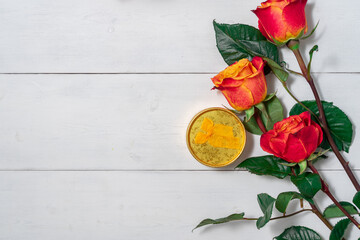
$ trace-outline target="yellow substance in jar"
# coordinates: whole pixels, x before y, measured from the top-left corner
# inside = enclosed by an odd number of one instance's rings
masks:
[[[238,158],[243,150],[246,140],[246,135],[244,127],[239,119],[231,112],[225,109],[219,108],[210,108],[212,109],[207,109],[201,112],[193,118],[188,128],[187,137],[187,141],[189,149],[192,154],[197,160],[205,165],[212,167],[222,167],[230,164]]]
[[[205,118],[202,124],[201,129],[202,131],[198,132],[196,136],[195,137],[194,142],[197,144],[203,144],[207,142],[212,146],[214,147],[234,149],[240,149],[240,138],[238,137],[234,137],[233,134],[233,127],[224,125],[222,124],[214,124],[213,121],[208,118]]]

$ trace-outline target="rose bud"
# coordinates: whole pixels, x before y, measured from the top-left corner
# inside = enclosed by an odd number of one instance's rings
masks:
[[[300,162],[308,158],[317,148],[323,140],[323,133],[321,128],[318,124],[311,120],[310,112],[304,112],[299,115],[293,115],[279,122],[275,123],[273,130],[268,131],[261,136],[260,143],[263,150],[287,161],[287,162],[296,163]]]
[[[308,0],[268,0],[265,2],[261,3],[261,6],[257,7],[257,9],[253,11],[258,18],[259,29],[266,38],[278,45],[284,44],[292,39],[298,39],[307,32],[307,23],[305,13],[305,6]]]
[[[265,63],[262,58],[258,57],[254,57],[251,62],[247,59],[243,59],[231,65],[214,77],[212,79],[216,89],[220,90],[226,98],[230,105],[235,109],[239,111],[245,110],[250,108],[255,105],[263,101],[266,96],[267,92],[267,86],[263,68],[264,68]]]

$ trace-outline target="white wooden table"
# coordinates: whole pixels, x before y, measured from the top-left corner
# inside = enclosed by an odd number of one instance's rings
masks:
[[[235,212],[245,211],[249,218],[262,215],[255,198],[257,194],[264,192],[274,196],[283,191],[296,190],[290,182],[252,175],[243,171],[233,171],[234,166],[216,170],[201,165],[193,159],[186,147],[185,134],[187,125],[194,114],[207,107],[220,106],[226,102],[222,95],[210,90],[212,86],[210,78],[226,66],[216,48],[212,22],[214,18],[220,22],[233,23],[241,22],[256,26],[257,18],[249,11],[258,5],[261,1],[155,0],[0,0],[0,239],[44,239],[51,240],[74,239],[138,240],[155,239],[271,239],[291,225],[303,225],[316,229],[326,240],[330,231],[312,214],[308,213],[289,219],[270,223],[258,232],[253,222],[239,222],[200,229],[192,233],[192,229],[201,219],[223,217]],[[303,52],[305,56],[315,42],[321,50],[315,54],[313,68],[323,98],[332,101],[349,115],[357,130],[360,125],[359,99],[360,76],[358,40],[360,36],[360,6],[356,0],[339,1],[309,0],[307,11],[310,28],[321,18],[320,26],[311,41],[304,42]],[[332,156],[318,166],[340,199],[350,201],[355,192],[337,160]],[[360,139],[357,133],[349,154],[345,154],[356,174],[360,177]],[[291,87],[301,99],[313,99],[308,86],[302,79],[291,77]],[[244,153],[236,163],[251,156],[265,155],[259,148],[259,138],[248,135],[249,140]],[[278,95],[288,110],[294,103],[274,78],[269,77],[269,90],[278,90]],[[294,59],[288,50],[283,49],[283,55],[292,68],[297,69]],[[322,208],[331,203],[320,192],[317,196]],[[348,239],[357,239],[360,234],[354,229]]]

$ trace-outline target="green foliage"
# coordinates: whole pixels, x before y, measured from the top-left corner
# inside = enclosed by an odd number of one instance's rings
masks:
[[[322,187],[320,178],[318,174],[315,174],[307,172],[306,173],[296,176],[291,176],[291,181],[292,181],[294,185],[296,185],[299,190],[301,194],[307,198],[313,198],[315,195],[321,188]]]
[[[197,229],[197,228],[212,224],[219,224],[226,223],[231,221],[235,221],[243,219],[244,215],[244,213],[241,213],[237,214],[233,214],[228,216],[228,217],[216,219],[205,219],[198,224],[193,230]]]
[[[331,232],[329,239],[330,240],[341,240],[343,237],[348,226],[350,222],[350,220],[346,218],[341,220],[336,224]]]
[[[299,162],[298,165],[300,170],[299,174],[301,175],[302,174],[306,171],[307,167],[307,161],[301,161],[303,162]]]
[[[344,151],[348,152],[352,142],[353,134],[353,129],[352,124],[349,119],[344,112],[337,107],[333,105],[333,103],[322,101],[322,103],[330,132],[336,144],[340,151]],[[316,101],[303,101],[302,103],[318,116],[319,116],[319,111],[317,106]],[[290,115],[297,115],[305,111],[306,111],[299,103],[293,106],[290,112]],[[324,135],[324,139],[320,147],[324,149],[329,149],[330,146],[325,136]],[[313,120],[316,121],[313,117],[312,115]]]
[[[331,150],[329,149],[325,149],[327,150],[316,152],[315,152],[309,156],[310,157],[306,160],[308,161],[312,161],[314,163],[321,159],[325,159],[328,157],[325,154],[329,151]]]
[[[259,229],[266,225],[270,220],[272,213],[274,204],[276,200],[267,194],[265,193],[263,193],[258,195],[258,202],[261,209],[264,214],[265,215],[259,218],[258,219],[256,223],[257,228]]]
[[[360,209],[360,191],[356,193],[353,199],[353,203]]]
[[[323,215],[326,218],[331,218],[344,217],[345,215],[335,204],[331,204],[324,210]],[[340,202],[340,205],[350,214],[358,214],[358,212],[356,208],[351,203],[342,201],[344,202]]]
[[[295,199],[303,199],[302,195],[300,193],[294,192],[284,192],[279,194],[276,200],[275,206],[278,211],[285,214],[286,212],[286,210],[290,202],[291,201]]]
[[[282,68],[279,64],[271,59],[264,57],[264,59],[267,63],[267,64],[273,72],[276,77],[282,82],[286,82],[289,76],[289,73]]]
[[[319,20],[314,28],[308,35],[301,38],[302,39],[306,39],[312,36],[313,34],[316,30],[319,24],[320,20]]]
[[[213,21],[214,28],[216,36],[217,47],[220,53],[227,64],[230,65],[237,61],[244,58],[251,59],[255,56],[266,57],[271,59],[276,62],[279,62],[279,57],[278,48],[264,37],[259,30],[253,27],[247,25],[241,24],[221,24]]]
[[[292,227],[285,229],[285,231],[283,233],[273,239],[280,240],[321,240],[321,239],[320,235],[313,230],[305,227],[299,226],[292,226]]]
[[[267,155],[265,156],[248,158],[238,165],[236,168],[244,168],[250,172],[257,175],[268,175],[276,177],[282,179],[291,174],[291,167],[280,164],[285,161],[272,155]]]
[[[264,100],[262,101],[265,102],[271,100],[272,98],[276,96],[276,92],[272,93],[266,96]]]
[[[271,130],[276,122],[283,120],[284,116],[283,108],[281,103],[277,97],[275,96],[270,97],[267,101],[263,101],[262,103],[255,106],[255,108],[259,109],[260,115],[261,118],[267,130]],[[255,118],[251,115],[251,116],[250,120],[247,115],[243,122],[245,129],[249,132],[257,135],[261,135],[262,133],[256,122]]]
[[[315,45],[310,51],[309,53],[310,57],[310,59],[307,67],[308,71],[307,74],[310,75],[311,70],[311,66],[313,55],[314,52],[317,51],[318,51],[318,45]]]
[[[251,109],[245,110],[246,117],[244,118],[246,119],[251,119],[255,113],[255,107],[254,106],[250,108]]]

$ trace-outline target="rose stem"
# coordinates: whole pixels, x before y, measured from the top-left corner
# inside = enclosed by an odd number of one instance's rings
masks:
[[[265,133],[267,132],[266,128],[263,122],[259,113],[259,110],[255,108],[255,111],[254,116],[257,123],[257,124],[262,132]]]
[[[276,220],[286,218],[297,215],[298,214],[304,212],[309,211],[313,212],[315,210],[311,209],[303,209],[301,210],[300,210],[291,214],[286,215],[272,218],[270,218],[270,222],[272,220]],[[241,220],[258,220],[258,218],[241,218],[243,219],[238,219]]]
[[[333,227],[329,221],[323,217],[321,213],[314,204],[310,204],[310,205],[312,209],[303,209],[298,211],[291,214],[286,215],[272,218],[271,217],[270,221],[272,220],[276,220],[286,218],[297,215],[298,214],[303,212],[310,211],[316,214],[327,227],[331,230],[333,229]],[[242,218],[244,219],[239,219],[242,220],[258,220],[258,218]]]
[[[322,213],[320,211],[315,204],[309,203],[312,209],[314,214],[316,214],[321,221],[331,230],[333,229],[333,227],[329,221],[325,218],[324,218]]]
[[[270,220],[274,220],[289,217],[295,215],[304,211],[311,211],[318,216],[318,217],[331,231],[333,228],[333,227],[329,221],[325,218],[323,216],[318,208],[317,208],[315,204],[309,203],[312,209],[310,210],[307,209],[301,210],[292,214],[287,215],[280,217],[271,218]],[[259,113],[259,110],[255,108],[255,111],[254,116],[257,123],[257,124],[263,133],[266,133],[267,131],[266,129]],[[244,218],[244,220],[256,220],[258,219],[252,218]]]
[[[318,171],[317,170],[309,160],[308,165],[309,167],[313,173],[317,174],[320,178],[322,189],[321,189],[334,203],[354,224],[359,230],[360,228],[360,224],[346,211],[333,195],[330,191],[327,184],[326,183],[321,177]]]
[[[333,228],[333,227],[329,221],[325,218],[324,218],[322,214],[315,204],[309,203],[312,209],[310,211],[311,211],[318,216],[318,217],[331,231]],[[267,132],[258,110],[259,109],[255,109],[255,111],[254,116],[257,123],[262,132],[265,133]],[[288,217],[295,215],[304,211],[307,209],[305,209],[300,211],[299,211],[292,214],[283,216],[281,217],[272,218],[269,220],[273,220]],[[244,218],[244,220],[256,220],[258,219],[252,218]],[[307,210],[308,211],[310,210]]]
[[[320,123],[320,121],[316,114],[314,113],[305,105],[299,100],[295,97],[295,96],[290,90],[287,86],[288,85],[284,82],[282,82],[282,84],[284,88],[293,99],[305,109],[315,117],[315,119],[319,121]]]
[[[360,191],[360,185],[357,180],[349,166],[349,162],[344,159],[336,145],[330,133],[327,123],[324,110],[318,93],[315,85],[313,79],[308,71],[300,52],[298,48],[299,41],[295,40],[292,40],[286,45],[291,49],[295,56],[301,69],[304,78],[306,79],[310,86],[316,100],[317,105],[319,110],[319,116],[321,123],[322,127],[331,147],[331,148],[339,160],[344,169],[354,186],[357,191]]]
[[[329,221],[325,218],[323,216],[319,209],[317,208],[315,204],[309,203],[312,209],[311,211],[318,216],[318,217],[331,231],[333,228],[333,227]],[[265,133],[267,132],[258,110],[259,109],[255,109],[255,111],[254,116],[257,123],[262,132]],[[303,212],[303,210],[300,211],[289,215],[288,215],[281,217],[273,218],[269,220],[273,220],[291,216],[295,215],[301,212]],[[245,219],[244,217],[244,220],[258,220],[256,219],[249,218]]]

